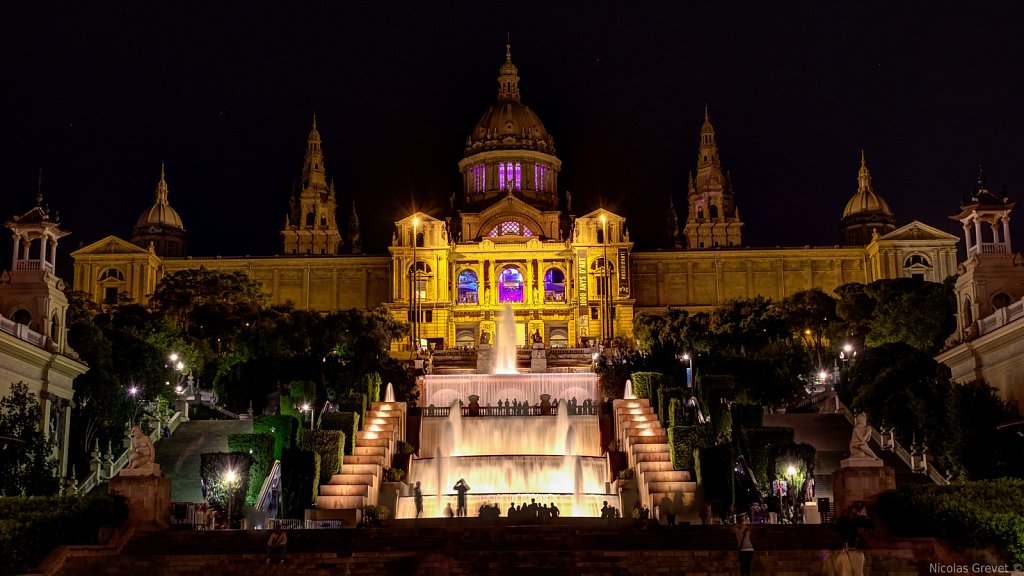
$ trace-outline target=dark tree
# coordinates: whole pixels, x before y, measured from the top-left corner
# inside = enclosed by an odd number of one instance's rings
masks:
[[[53,442],[46,437],[40,426],[42,420],[41,407],[36,395],[30,392],[25,382],[11,384],[9,395],[0,398],[0,440],[3,446],[0,457],[0,496],[47,496],[57,494],[59,487]]]

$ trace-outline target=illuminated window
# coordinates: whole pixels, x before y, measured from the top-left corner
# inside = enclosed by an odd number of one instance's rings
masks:
[[[475,272],[468,270],[464,270],[458,274],[457,293],[458,303],[474,304],[478,303],[479,287],[478,278]]]
[[[534,179],[536,192],[546,192],[548,187],[547,182],[548,175],[550,172],[550,168],[540,164],[534,164]]]
[[[488,233],[488,237],[513,236],[533,237],[534,235],[530,229],[521,223],[513,221],[504,221],[497,225]]]
[[[515,268],[507,268],[500,273],[498,280],[499,303],[511,302],[515,303],[524,301],[524,293],[523,278],[521,272]]]
[[[470,192],[483,193],[486,189],[485,166],[483,163],[470,168]]]
[[[521,190],[521,166],[519,162],[499,162],[498,167],[499,182],[501,190]]]
[[[591,266],[591,270],[594,275],[595,279],[596,292],[598,296],[603,296],[608,293],[606,287],[610,280],[614,279],[614,265],[610,263],[606,270],[605,265],[605,260],[602,258],[596,258]]]
[[[416,272],[414,280],[415,287],[414,291],[415,297],[421,300],[426,299],[426,283],[431,271],[430,266],[424,262],[417,262],[415,267]],[[410,266],[408,271],[411,278],[413,275],[413,266]]]
[[[565,276],[563,272],[555,267],[547,271],[544,276],[544,296],[545,302],[565,302]]]
[[[910,267],[916,265],[931,267],[930,261],[924,256],[919,254],[913,254],[905,259],[904,267]]]

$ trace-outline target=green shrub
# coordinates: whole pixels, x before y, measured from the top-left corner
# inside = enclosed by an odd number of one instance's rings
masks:
[[[339,412],[354,412],[358,414],[361,422],[365,420],[366,411],[368,406],[367,394],[356,391],[350,391],[345,395],[339,395],[337,399],[338,408]]]
[[[271,434],[274,438],[274,459],[280,460],[284,451],[293,448],[299,423],[295,416],[283,415],[275,415],[255,416],[253,423],[253,432],[257,434]]]
[[[228,500],[230,496],[233,512],[241,512],[246,499],[249,482],[250,469],[253,459],[252,455],[245,453],[201,453],[200,472],[201,478],[205,480],[207,487],[207,498],[211,505],[226,510],[228,506]],[[232,490],[227,478],[230,471],[235,473],[236,477]]]
[[[712,423],[714,427],[715,436],[731,436],[732,430],[732,413],[727,403],[719,403],[715,405],[712,419]]]
[[[344,432],[345,439],[344,453],[350,455],[354,453],[354,444],[360,424],[360,418],[358,413],[354,412],[326,412],[321,415],[320,424],[320,430],[332,430]]]
[[[960,548],[995,548],[1007,563],[1024,563],[1024,498],[1024,480],[1004,478],[941,486],[926,484],[905,484],[894,491],[881,494],[876,505],[879,516],[890,530],[899,536],[942,537]]]
[[[696,464],[697,481],[703,489],[706,500],[712,504],[716,517],[724,517],[728,515],[734,506],[734,471],[735,455],[731,444],[726,443],[698,449]]]
[[[301,423],[304,417],[309,417],[301,412],[301,406],[305,404],[312,406],[316,406],[317,402],[316,391],[316,383],[309,381],[292,381],[289,385],[290,392],[288,397],[282,397],[280,403],[280,414],[293,416],[297,417]]]
[[[330,482],[331,476],[339,472],[343,461],[345,439],[345,435],[342,431],[328,430],[302,430],[301,448],[319,455],[319,477],[318,484],[325,484]]]
[[[35,567],[57,545],[80,545],[97,544],[100,529],[106,526],[119,528],[128,518],[128,508],[123,496],[104,493],[95,493],[80,497],[0,497],[0,561],[0,575],[20,573]]]
[[[735,403],[732,406],[732,415],[734,428],[759,428],[763,426],[763,420],[764,408],[759,404]]]
[[[230,453],[240,453],[252,455],[245,501],[246,505],[255,505],[257,501],[264,482],[269,475],[274,459],[273,455],[275,443],[275,437],[268,434],[234,434],[228,436],[228,449]]]
[[[369,403],[381,402],[381,387],[382,381],[380,375],[374,372],[364,376],[364,383],[366,388],[366,392]]]
[[[668,442],[674,470],[693,470],[696,450],[703,447],[706,436],[703,426],[674,426],[667,429]]]
[[[748,465],[751,469],[755,479],[764,491],[772,478],[768,477],[774,468],[774,459],[780,448],[792,445],[794,441],[794,429],[782,427],[745,428],[737,438]]]
[[[671,419],[670,412],[670,406],[671,400],[681,400],[686,392],[686,389],[674,386],[667,385],[666,382],[671,382],[667,380],[660,384],[656,390],[658,414],[659,421],[663,427],[668,427]]]
[[[282,456],[282,507],[285,518],[303,518],[305,509],[311,506],[316,498],[319,474],[320,458],[318,454],[308,451],[292,449],[284,452]]]

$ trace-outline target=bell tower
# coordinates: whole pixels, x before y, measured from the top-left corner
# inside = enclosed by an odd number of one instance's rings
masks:
[[[1012,250],[1009,228],[1010,215],[1016,204],[1004,196],[997,196],[989,191],[983,171],[979,167],[979,176],[973,192],[962,204],[959,212],[950,218],[962,223],[966,247],[966,261],[960,265],[955,288],[958,301],[958,333],[961,341],[969,340],[979,335],[979,321],[996,313],[1024,297],[1024,268],[1017,262]]]
[[[303,165],[300,189],[290,200],[290,209],[282,232],[284,253],[300,255],[334,255],[339,253],[342,241],[336,220],[336,195],[333,182],[328,186],[324,164],[320,137],[314,115],[312,128],[307,139],[307,147]]]
[[[734,196],[731,180],[721,169],[714,129],[710,121],[707,107],[705,107],[704,123],[701,127],[696,179],[691,176],[688,183],[688,216],[683,232],[688,249],[702,249],[737,246],[741,245],[741,230],[743,226],[738,209],[735,205]]]

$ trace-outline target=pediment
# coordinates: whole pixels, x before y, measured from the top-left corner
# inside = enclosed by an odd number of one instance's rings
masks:
[[[71,257],[77,257],[91,255],[126,254],[147,255],[151,253],[147,250],[120,238],[110,235],[98,241],[78,249],[71,253]]]
[[[541,220],[544,212],[514,196],[509,194],[480,211],[478,215],[481,220],[489,220],[500,215],[510,214],[534,220]]]
[[[949,241],[955,242],[960,241],[958,237],[915,220],[889,233],[878,237],[877,241],[926,241],[930,240]]]
[[[442,222],[440,220],[422,212],[417,212],[396,222],[396,225],[400,227],[407,226],[411,226],[414,220],[418,219],[421,224]]]

